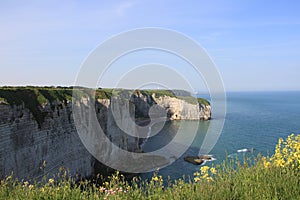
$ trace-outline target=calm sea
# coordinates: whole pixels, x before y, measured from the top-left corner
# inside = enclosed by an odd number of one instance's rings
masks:
[[[214,165],[222,162],[227,157],[246,156],[251,154],[250,152],[244,153],[240,153],[237,151],[245,148],[250,149],[254,148],[254,154],[260,153],[264,155],[272,154],[279,137],[285,138],[292,133],[300,133],[300,91],[287,92],[235,92],[227,94],[227,112],[225,124],[221,135],[218,141],[210,153],[216,160],[211,162],[207,162],[203,165]],[[183,175],[188,176],[192,176],[195,171],[199,169],[199,166],[188,163],[183,160],[183,156],[193,156],[198,155],[201,144],[209,126],[213,126],[215,118],[210,121],[200,121],[197,134],[193,143],[187,151],[178,159],[172,164],[164,168],[160,169],[159,174],[165,177],[169,176],[173,179],[182,177]],[[180,121],[167,122],[161,132],[147,140],[143,147],[145,151],[152,151],[162,147],[170,142],[174,136],[179,125]],[[142,174],[142,178],[150,178],[153,172]],[[184,123],[195,123],[199,122],[189,121]]]

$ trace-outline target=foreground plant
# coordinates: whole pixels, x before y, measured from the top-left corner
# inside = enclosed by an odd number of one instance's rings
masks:
[[[175,180],[174,182],[166,182],[160,174],[155,173],[151,180],[142,181],[140,178],[134,178],[130,183],[125,180],[122,174],[117,173],[109,177],[109,181],[105,181],[101,184],[96,184],[90,181],[82,181],[77,183],[72,179],[65,176],[57,178],[50,178],[38,183],[27,181],[22,181],[14,180],[13,176],[9,176],[5,179],[1,180],[0,191],[0,199],[300,199],[300,172],[299,167],[300,159],[299,155],[300,151],[300,135],[296,136],[292,134],[286,140],[280,139],[276,147],[275,154],[270,157],[259,156],[250,166],[246,160],[242,165],[238,160],[234,160],[237,165],[234,165],[230,162],[226,162],[219,166],[214,167],[202,166],[197,173],[195,172],[193,181],[184,181],[184,179]]]
[[[275,154],[271,157],[270,162],[274,165],[278,167],[287,168],[291,168],[294,170],[300,170],[300,134],[296,136],[292,133],[285,141],[281,138],[280,138],[277,145],[276,146]]]

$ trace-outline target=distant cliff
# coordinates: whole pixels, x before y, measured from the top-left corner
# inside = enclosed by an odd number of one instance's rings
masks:
[[[0,93],[0,179],[8,175],[13,171],[15,176],[19,178],[35,178],[39,179],[46,174],[52,174],[57,172],[62,166],[68,169],[72,175],[79,174],[82,176],[88,176],[109,170],[106,166],[96,161],[84,147],[77,133],[72,116],[72,96],[73,88],[53,87],[1,87]],[[128,101],[131,106],[131,113],[136,119],[149,118],[148,114],[151,106],[155,104],[159,106],[165,110],[170,120],[197,120],[201,119],[206,120],[210,119],[210,105],[206,100],[192,98],[188,96],[176,96],[172,91],[158,90],[151,90],[135,91],[131,93],[125,90],[118,90],[115,97],[111,89],[98,89],[95,94],[95,108],[98,120],[102,128],[110,140],[125,150],[137,152],[141,151],[140,146],[140,141],[138,137],[128,136],[115,125],[114,117],[111,112],[111,98],[122,98],[122,95],[129,95],[129,98],[124,98],[124,101]],[[86,95],[84,88],[76,88],[82,92],[82,98]],[[88,95],[85,99],[89,100]]]
[[[136,117],[147,117],[149,112],[150,107],[155,104],[163,108],[167,112],[167,117],[171,120],[207,120],[211,118],[210,106],[209,102],[204,99],[200,98],[194,98],[190,96],[175,96],[171,91],[159,90],[150,90],[146,91],[136,91],[131,97],[131,99],[134,103],[135,107]]]

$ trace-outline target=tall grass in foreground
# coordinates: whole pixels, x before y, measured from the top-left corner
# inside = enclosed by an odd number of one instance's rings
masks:
[[[164,178],[155,173],[150,181],[141,181],[134,178],[130,184],[124,180],[124,177],[118,173],[110,177],[110,181],[104,182],[101,186],[88,181],[84,181],[76,184],[72,179],[65,177],[57,181],[53,179],[49,179],[44,183],[30,183],[26,181],[19,181],[15,180],[10,176],[1,181],[0,192],[0,199],[300,199],[300,136],[290,135],[287,140],[279,139],[274,156],[269,157],[259,156],[254,160],[255,164],[249,165],[249,161],[246,160],[241,162],[237,160],[233,162],[225,162],[221,165],[214,167],[202,166],[198,172],[195,172],[193,180],[186,182],[180,179],[170,183],[168,187],[164,187]]]

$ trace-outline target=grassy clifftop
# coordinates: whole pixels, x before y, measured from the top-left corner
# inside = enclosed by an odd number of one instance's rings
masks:
[[[4,87],[0,87],[0,102],[5,102],[11,105],[19,105],[23,103],[32,103],[36,105],[42,105],[48,102],[52,102],[55,100],[63,101],[61,102],[72,100],[73,87],[36,87],[32,86],[18,87],[12,87],[6,86]],[[181,99],[193,104],[198,103],[206,105],[211,104],[205,99],[201,98],[197,98],[197,102],[196,99],[188,95],[187,92],[176,90],[177,91],[167,90],[135,90],[134,94],[140,93],[144,95],[150,95],[150,96],[154,94],[156,98],[163,96],[167,96]],[[110,99],[113,95],[130,95],[131,91],[127,90],[119,89],[105,89],[101,88],[96,90],[95,98],[104,99]],[[79,91],[85,91],[86,88],[77,87],[76,90]]]
[[[55,100],[59,100],[63,102],[71,99],[72,95],[72,89],[68,88],[62,88],[42,87],[0,87],[0,102],[5,103],[11,105],[20,105],[24,104],[25,107],[30,110],[33,116],[36,120],[40,128],[42,124],[47,113],[42,112],[41,107],[48,102],[52,102]]]
[[[47,113],[42,112],[42,107],[48,102],[52,103],[56,100],[65,103],[72,100],[73,87],[36,87],[32,86],[18,87],[10,87],[6,86],[4,87],[0,87],[0,103],[11,105],[24,105],[28,109],[29,109],[38,123],[39,127],[41,126]],[[207,100],[200,98],[197,99],[190,96],[179,96],[174,93],[185,94],[184,91],[158,90],[135,90],[134,94],[140,93],[144,95],[148,95],[152,96],[154,94],[156,98],[163,96],[168,96],[178,98],[184,100],[189,103],[195,104],[198,103],[206,105],[210,104]],[[95,95],[95,99],[110,99],[114,95],[122,96],[124,95],[126,96],[131,95],[131,91],[127,90],[117,89],[97,89]],[[88,91],[86,88],[76,87],[76,91],[81,95],[87,95]]]
[[[0,199],[100,199],[186,199],[244,199],[248,200],[257,199],[299,199],[300,189],[300,135],[291,134],[286,140],[279,139],[275,152],[272,156],[268,157],[261,156],[245,158],[243,161],[236,159],[227,160],[220,164],[210,167],[205,165],[200,167],[189,180],[182,178],[172,182],[156,173],[153,176],[150,180],[142,180],[136,177],[129,181],[124,180],[124,176],[118,173],[113,175],[107,180],[101,179],[101,173],[98,180],[93,182],[87,181],[81,181],[77,183],[70,177],[68,177],[63,169],[58,173],[60,176],[40,182],[14,180],[13,176],[9,176],[2,180],[0,186]]]

